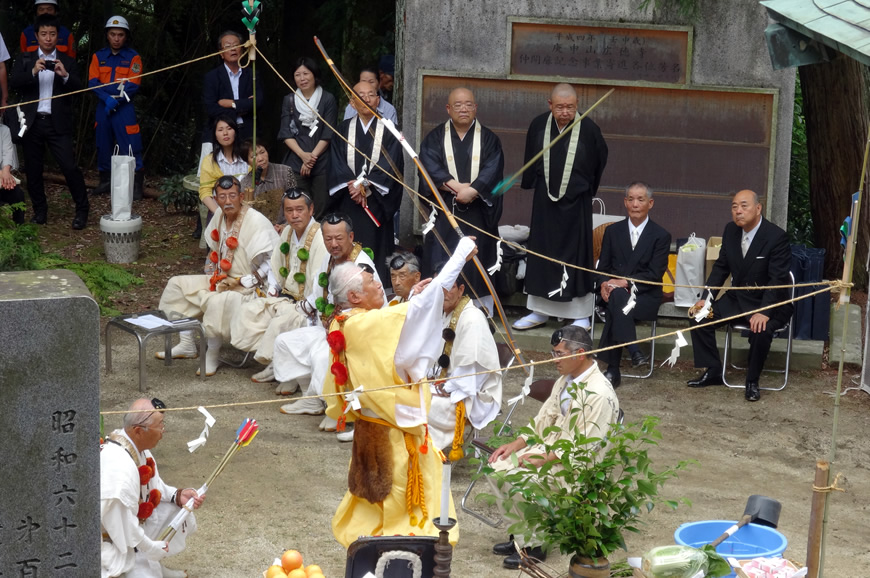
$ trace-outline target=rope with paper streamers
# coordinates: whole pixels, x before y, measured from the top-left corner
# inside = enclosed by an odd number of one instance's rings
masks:
[[[799,283],[792,285],[779,285],[744,287],[719,287],[692,285],[685,285],[644,280],[615,275],[608,275],[612,278],[621,279],[634,283],[659,286],[669,286],[695,289],[728,290],[786,289],[791,288],[814,287],[825,284],[838,289],[854,287],[852,283],[845,283],[840,280]],[[45,99],[39,99],[12,104],[0,108],[0,111],[28,104],[37,103],[43,100],[51,100],[88,92],[101,88],[120,84],[130,80],[158,74],[216,56],[236,48],[224,49],[159,69],[142,73],[128,78],[49,97]],[[457,221],[484,235],[494,239],[526,254],[572,269],[597,274],[598,271],[562,261],[531,250],[521,245],[495,235],[455,215]],[[249,40],[239,46],[240,50],[252,48],[259,54],[278,77],[295,94],[295,90],[290,84],[275,68],[259,49],[255,41]],[[419,199],[437,209],[438,205],[402,180],[388,173],[386,174]],[[340,138],[350,145],[335,127],[327,122],[316,110],[312,108],[317,117]],[[372,159],[357,148],[352,147],[371,163]]]
[[[559,360],[584,355],[593,355],[610,350],[672,337],[676,337],[704,326],[696,325],[666,333],[636,340],[631,342],[595,349],[589,351],[561,357]],[[736,315],[719,319],[717,323],[729,322],[792,303],[831,291],[832,287],[828,286],[813,292]],[[201,405],[186,407],[161,409],[160,412],[193,411],[199,411],[201,407],[209,409],[239,407],[255,405],[276,404],[283,404],[287,402],[285,398],[209,405]],[[511,365],[510,367],[491,370],[485,370],[451,377],[451,379],[460,379],[495,373],[502,373],[507,370],[524,369],[532,370],[536,367],[556,363],[558,359],[546,359]],[[359,393],[364,394],[414,386],[431,384],[431,380],[425,379],[416,382],[373,387],[366,385],[364,390]],[[123,410],[101,411],[99,415],[122,415],[130,413],[148,413],[156,411],[152,408],[140,410]],[[328,398],[347,395],[346,391],[337,393],[295,397],[293,401],[312,399],[319,399],[324,400]]]
[[[834,288],[853,287],[852,283],[844,283],[840,280],[811,282],[792,284],[744,287],[722,286],[688,285],[645,280],[626,276],[612,275],[608,274],[609,277],[646,285],[715,290],[748,290],[771,289],[784,289],[808,287],[815,287],[826,284]],[[599,271],[570,263],[533,251],[521,245],[495,235],[464,219],[453,213],[454,219],[481,234],[529,255],[560,265],[564,268],[568,268],[599,275]],[[436,212],[441,209],[436,202],[431,200],[399,178],[385,171],[386,176],[393,180],[421,201],[430,205],[432,211]],[[332,125],[304,100],[305,103],[323,124],[331,129],[333,134],[345,142],[371,164],[372,159],[343,136],[337,128]],[[277,70],[259,49],[255,47],[256,51],[284,84],[295,94],[296,90],[292,86]],[[430,231],[427,220],[427,233]]]

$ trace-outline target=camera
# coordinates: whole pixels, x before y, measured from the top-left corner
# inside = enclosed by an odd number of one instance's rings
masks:
[[[54,60],[45,60],[44,65],[45,69],[50,71],[54,71],[55,69],[56,61]]]

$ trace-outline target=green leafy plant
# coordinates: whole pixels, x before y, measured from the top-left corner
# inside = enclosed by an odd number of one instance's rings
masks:
[[[167,212],[171,204],[176,212],[185,213],[192,213],[198,211],[199,201],[199,197],[198,192],[187,189],[184,185],[185,174],[180,174],[164,178],[160,186],[162,194],[157,198]]]
[[[481,473],[493,479],[505,498],[502,504],[507,518],[514,521],[508,530],[531,541],[533,535],[549,548],[556,547],[563,553],[589,558],[605,558],[618,548],[626,549],[623,532],[637,532],[641,514],[650,511],[659,503],[675,509],[681,503],[690,505],[687,500],[668,500],[659,496],[660,487],[694,462],[684,461],[660,471],[654,470],[647,451],[662,438],[656,426],[659,418],[647,417],[641,422],[629,424],[613,424],[605,437],[586,437],[585,412],[576,407],[572,412],[569,423],[574,435],[546,445],[544,439],[559,428],[547,428],[540,438],[531,427],[522,427],[518,433],[527,437],[527,446],[540,445],[547,455],[557,455],[557,459],[536,466],[528,463],[507,471],[496,471],[487,465]],[[583,395],[583,386],[570,390],[572,396]]]
[[[37,262],[42,253],[38,241],[38,231],[36,225],[29,224],[16,225],[11,218],[14,210],[25,210],[25,203],[17,203],[12,205],[0,205],[0,271],[14,271],[38,269]]]
[[[44,254],[39,261],[39,269],[67,269],[77,274],[83,281],[100,307],[101,314],[105,316],[115,316],[120,315],[120,311],[111,306],[113,295],[134,285],[139,285],[143,283],[142,279],[116,265],[103,262],[89,262],[83,263],[71,262],[53,254]]]

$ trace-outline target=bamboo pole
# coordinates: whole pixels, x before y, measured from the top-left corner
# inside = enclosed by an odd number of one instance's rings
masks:
[[[816,466],[814,482],[814,487],[811,504],[810,520],[807,547],[806,566],[808,570],[807,578],[817,578],[819,571],[821,537],[822,539],[822,521],[825,509],[825,493],[817,489],[823,487],[827,484],[830,469],[827,461],[819,460]]]
[[[845,284],[840,295],[839,304],[844,304],[848,306],[850,294],[850,285],[852,281],[854,261],[854,256],[857,249],[857,242],[860,220],[860,211],[868,161],[870,153],[870,132],[868,132],[858,189],[856,193],[857,197],[852,204],[852,224],[845,254],[844,271],[842,279]],[[845,313],[841,338],[840,356],[832,422],[832,438],[828,461],[830,466],[835,464],[838,429],[839,412],[843,378],[845,351],[845,345],[848,334],[849,318],[847,309]],[[824,497],[824,505],[820,550],[818,578],[823,578],[824,570],[826,535],[826,529],[828,518],[828,491]],[[831,484],[831,471],[829,470],[826,486]]]

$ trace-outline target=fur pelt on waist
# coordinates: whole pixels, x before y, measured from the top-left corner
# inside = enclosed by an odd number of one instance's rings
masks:
[[[348,483],[349,491],[354,495],[374,503],[383,502],[392,490],[393,463],[390,439],[390,427],[369,421],[358,419],[355,424],[354,436],[351,461],[348,476]]]

